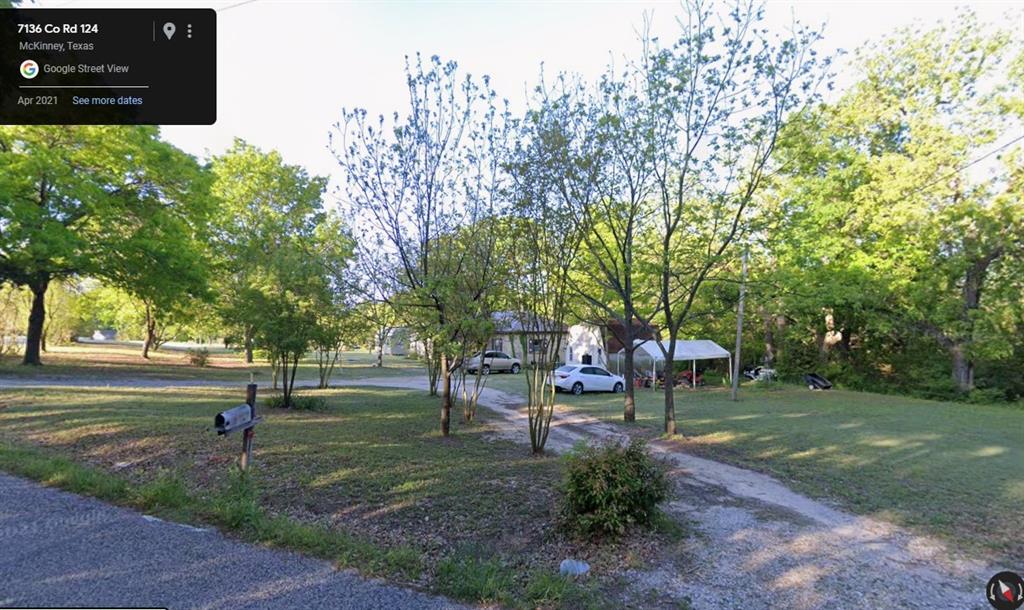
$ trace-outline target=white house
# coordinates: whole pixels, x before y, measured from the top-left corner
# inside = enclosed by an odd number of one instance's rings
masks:
[[[568,363],[575,362],[586,364],[596,364],[608,368],[608,361],[602,329],[596,325],[581,323],[569,327],[566,334],[564,352],[564,361]]]
[[[583,323],[570,326],[558,326],[548,321],[535,320],[524,326],[523,316],[514,312],[494,312],[492,319],[495,327],[494,334],[488,343],[487,349],[503,352],[527,362],[533,362],[533,355],[558,340],[562,346],[558,357],[565,362],[577,362],[597,364],[607,366],[607,355],[602,332],[599,326]],[[523,344],[524,334],[532,337],[524,355]],[[538,338],[546,335],[549,338]]]

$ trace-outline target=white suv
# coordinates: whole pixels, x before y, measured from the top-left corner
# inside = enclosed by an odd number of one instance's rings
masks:
[[[567,364],[556,369],[553,374],[554,385],[557,391],[564,391],[579,395],[586,391],[601,391],[618,393],[624,391],[625,382],[622,377],[611,373],[601,366],[578,364]]]

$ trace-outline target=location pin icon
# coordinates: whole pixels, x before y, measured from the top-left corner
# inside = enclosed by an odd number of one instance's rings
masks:
[[[163,25],[163,31],[168,40],[171,40],[176,30],[176,25],[172,22],[168,22]]]

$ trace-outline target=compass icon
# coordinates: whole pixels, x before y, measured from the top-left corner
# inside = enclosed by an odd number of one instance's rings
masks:
[[[986,596],[990,604],[998,610],[1016,610],[1024,604],[1024,579],[1014,572],[1004,571],[993,576],[988,582],[986,589]]]

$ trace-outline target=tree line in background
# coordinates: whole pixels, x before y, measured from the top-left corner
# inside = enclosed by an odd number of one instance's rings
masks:
[[[985,400],[1021,398],[1024,345],[1021,264],[1024,260],[1024,158],[1019,135],[1024,114],[1024,54],[1010,32],[983,26],[968,12],[947,28],[901,31],[856,55],[857,82],[825,102],[832,62],[814,49],[822,33],[797,25],[781,36],[766,30],[759,4],[685,3],[677,38],[667,43],[645,34],[639,53],[591,83],[569,74],[542,75],[520,115],[494,92],[489,78],[462,74],[455,63],[415,55],[406,62],[409,107],[386,117],[345,109],[329,143],[341,167],[340,212],[323,207],[327,181],[241,141],[203,165],[161,139],[157,128],[90,126],[0,127],[0,324],[27,333],[23,362],[38,365],[45,341],[63,341],[81,331],[73,321],[116,327],[142,339],[144,356],[171,337],[225,337],[251,360],[260,355],[271,362],[289,405],[299,360],[313,351],[325,387],[345,345],[370,342],[382,347],[390,328],[405,327],[422,343],[432,393],[441,395],[440,431],[448,435],[453,407],[461,400],[464,420],[471,422],[483,380],[464,365],[488,346],[495,311],[515,311],[524,353],[532,356],[525,377],[533,450],[543,451],[555,401],[548,374],[564,351],[554,330],[576,320],[615,326],[623,336],[625,376],[633,377],[633,341],[655,332],[670,372],[676,340],[698,336],[729,344],[735,333],[740,254],[749,251],[744,356],[792,377],[816,369],[846,386]],[[665,384],[665,432],[676,433],[675,394]],[[627,382],[623,418],[636,417],[632,383]]]

